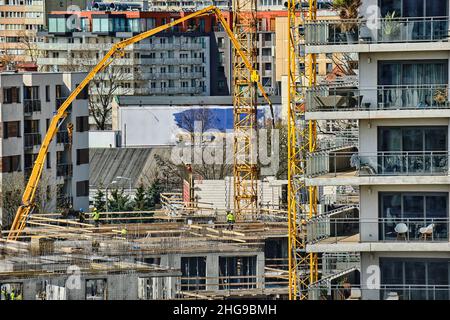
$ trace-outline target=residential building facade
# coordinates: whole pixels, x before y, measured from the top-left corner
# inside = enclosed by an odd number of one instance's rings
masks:
[[[16,208],[13,206],[21,201],[11,201],[12,198],[20,199],[23,188],[23,183],[29,177],[41,145],[50,123],[58,108],[67,97],[85,77],[86,73],[34,73],[0,73],[1,100],[0,105],[1,112],[0,117],[2,132],[0,139],[2,195],[3,204],[0,212],[3,227],[11,224]],[[72,205],[76,208],[88,209],[89,181],[88,103],[86,90],[74,101],[66,119],[59,127],[57,135],[51,143],[40,183],[40,188],[36,196],[39,209],[51,211]],[[67,127],[68,123],[74,124],[72,139],[70,139]]]
[[[45,5],[44,0],[2,0],[0,3],[0,56],[3,64],[12,61],[28,61],[36,59],[36,51],[35,49],[37,41],[36,34],[40,28],[44,25]]]
[[[357,120],[359,129],[359,144],[351,148],[329,151],[319,150],[309,156],[307,185],[322,189],[329,186],[343,187],[353,186],[359,189],[359,205],[342,204],[309,221],[311,226],[325,225],[330,229],[317,232],[309,228],[307,251],[317,253],[322,256],[328,254],[360,254],[361,262],[359,267],[360,281],[353,284],[357,296],[363,299],[446,300],[450,299],[449,200],[449,137],[450,114],[448,95],[449,91],[449,0],[413,0],[409,1],[365,0],[360,10],[361,20],[335,22],[322,20],[305,26],[307,54],[350,52],[359,54],[359,82],[357,87],[341,86],[317,86],[308,91],[306,118],[312,120]],[[334,298],[338,297],[336,292],[344,289],[333,276],[313,284],[312,288],[325,287]],[[380,17],[373,26],[369,23],[371,8],[380,8]],[[342,32],[342,23],[356,23],[354,32]],[[347,214],[355,208],[359,208],[359,214]],[[395,19],[388,18],[395,11]],[[350,268],[348,273],[355,272],[355,268]],[[316,291],[313,296],[318,299]]]

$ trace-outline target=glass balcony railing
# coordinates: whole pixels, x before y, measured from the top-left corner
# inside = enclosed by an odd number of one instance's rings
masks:
[[[449,175],[449,170],[448,165],[449,155],[447,151],[415,151],[413,152],[385,152],[369,153],[347,152],[319,152],[308,155],[307,164],[307,175],[311,177],[327,174],[332,174],[335,176],[342,173],[355,171],[358,176],[390,176]]]
[[[411,217],[367,218],[368,219],[354,218],[333,218],[327,214],[322,214],[306,221],[306,226],[307,242],[311,244],[320,242],[322,240],[326,239],[326,243],[338,243],[342,241],[343,243],[386,242],[449,242],[449,217],[414,217],[412,214]],[[375,239],[371,236],[378,234]]]
[[[326,111],[359,111],[401,109],[417,109],[421,110],[432,109],[446,109],[450,108],[450,104],[448,96],[449,90],[449,86],[445,84],[440,85],[422,85],[418,86],[414,85],[394,86],[379,86],[375,88],[354,88],[332,87],[321,86],[308,89],[306,93],[307,111],[311,112]]]
[[[365,19],[347,20],[321,20],[314,22],[305,23],[305,41],[306,45],[343,45],[363,43],[373,44],[380,43],[397,43],[420,42],[447,41],[449,36],[449,19],[447,15],[443,17],[419,17],[397,18],[386,18],[366,20]]]
[[[310,299],[319,300],[345,300],[357,296],[355,299],[368,299],[391,300],[448,300],[450,296],[450,286],[447,284],[438,285],[424,284],[380,284],[378,288],[370,288],[366,286],[356,285],[345,286],[341,285],[328,285],[324,282],[320,282],[312,285],[308,288],[308,294]]]

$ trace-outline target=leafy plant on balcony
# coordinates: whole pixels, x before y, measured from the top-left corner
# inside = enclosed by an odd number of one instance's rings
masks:
[[[332,4],[333,10],[337,11],[341,20],[344,20],[340,23],[341,31],[344,32],[356,32],[357,30],[358,24],[356,20],[360,18],[359,13],[359,9],[362,4],[362,0],[334,0]]]
[[[383,32],[387,39],[391,39],[394,37],[398,36],[399,33],[401,29],[401,23],[395,18],[396,12],[394,11],[391,13],[387,13],[383,20],[382,24],[382,28]]]

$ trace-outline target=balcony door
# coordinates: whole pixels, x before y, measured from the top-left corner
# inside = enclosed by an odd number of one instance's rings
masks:
[[[448,193],[429,193],[423,192],[419,193],[411,192],[383,192],[379,194],[379,215],[380,219],[379,228],[379,240],[405,240],[414,241],[425,240],[420,231],[421,228],[425,228],[432,225],[432,232],[427,239],[435,241],[448,241]],[[407,227],[407,232],[397,233],[395,229],[398,224],[405,224]]]
[[[398,32],[397,35],[408,41],[428,41],[446,38],[448,31],[448,0],[380,0],[379,3],[381,11],[381,17],[384,18],[389,14],[395,13],[396,18],[402,17],[406,19],[401,19],[398,23],[387,21],[381,26],[382,32],[384,28],[392,30],[392,27],[397,27]]]
[[[425,174],[429,175],[438,174],[445,174],[448,170],[448,127],[444,126],[434,126],[436,127],[427,126],[419,127],[406,126],[402,127],[378,127],[378,174],[416,175]]]

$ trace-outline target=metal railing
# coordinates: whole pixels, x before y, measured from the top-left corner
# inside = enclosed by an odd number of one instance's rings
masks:
[[[41,101],[36,99],[24,99],[24,114],[26,115],[30,115],[34,112],[40,112],[41,110]]]
[[[405,284],[383,284],[379,285],[379,288],[371,288],[364,286],[354,284],[347,286],[339,285],[329,285],[318,283],[309,287],[308,292],[310,299],[317,300],[344,300],[348,299],[375,300],[448,300],[450,296],[450,285]],[[357,297],[353,298],[355,292],[358,292]]]
[[[71,164],[58,164],[57,167],[57,177],[71,176],[73,173],[73,165]]]
[[[374,44],[379,43],[398,43],[419,42],[448,41],[449,33],[449,19],[447,15],[443,17],[419,17],[371,19],[370,22],[365,19],[341,20],[321,20],[305,23],[305,41],[306,45],[342,45],[364,43]]]
[[[308,220],[304,226],[307,232],[307,243],[311,244],[319,242],[324,239],[327,239],[327,244],[332,243],[337,243],[345,239],[345,243],[349,243],[348,238],[358,235],[351,242],[357,243],[372,242],[449,242],[449,218],[435,217],[411,217],[369,218],[365,219],[357,218],[334,218],[327,214],[323,214]],[[378,237],[374,236],[378,234]]]
[[[450,108],[449,98],[448,100],[449,86],[446,84],[436,84],[432,85],[393,85],[379,86],[375,88],[357,89],[353,88],[333,87],[322,86],[308,89],[306,94],[307,104],[307,111],[311,112],[318,111],[353,111],[358,110],[362,111],[375,110],[404,109],[418,109],[422,110],[429,109],[446,109]]]
[[[25,133],[24,136],[24,144],[25,148],[31,148],[35,146],[37,146],[41,144],[41,134],[39,133]]]
[[[368,153],[348,152],[327,152],[326,151],[309,154],[307,160],[307,174],[309,177],[318,176],[324,174],[334,174],[336,177],[339,173],[355,171],[360,176],[387,176],[448,175],[449,173],[448,163],[449,155],[447,151],[422,151],[400,152],[391,151],[387,152]]]

